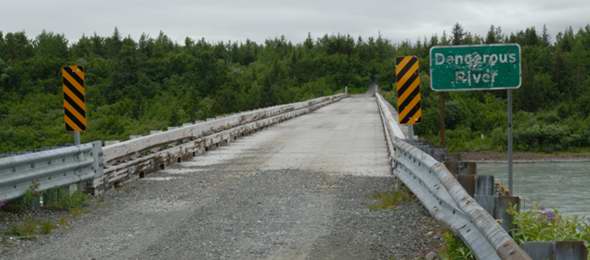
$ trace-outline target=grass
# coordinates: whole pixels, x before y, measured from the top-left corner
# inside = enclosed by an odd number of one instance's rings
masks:
[[[40,195],[37,191],[38,184],[34,183],[26,191],[21,197],[11,201],[9,201],[4,205],[3,205],[2,209],[11,212],[22,212],[40,207]]]
[[[402,188],[398,191],[379,192],[372,195],[371,198],[377,200],[376,204],[369,205],[369,209],[373,210],[394,208],[401,204],[410,200],[412,196],[406,188]]]
[[[47,201],[45,207],[49,209],[68,210],[78,208],[82,208],[86,203],[88,201],[89,195],[79,191],[76,191],[70,194],[69,190],[65,188],[58,188],[45,192],[46,200]]]
[[[42,207],[49,209],[60,210],[69,210],[75,208],[83,208],[87,203],[90,196],[80,191],[76,191],[70,194],[68,187],[64,187],[52,189],[41,192],[36,191],[38,185],[34,184],[25,192],[25,194],[19,198],[8,202],[1,209],[11,212],[25,212],[34,209],[38,209]],[[43,198],[44,204],[41,203],[41,198]]]
[[[36,238],[36,236],[41,234],[44,235],[50,234],[56,227],[54,223],[48,220],[35,219],[30,216],[21,222],[13,225],[9,227],[5,233],[5,235],[17,237],[23,239],[32,239]]]
[[[82,208],[73,208],[69,209],[69,212],[71,216],[75,218],[81,216],[84,211]]]
[[[45,235],[49,234],[55,229],[56,225],[50,221],[46,220],[43,220],[39,222],[39,228],[40,234],[44,234]]]
[[[536,205],[530,210],[519,212],[514,208],[509,209],[508,213],[514,216],[513,222],[517,228],[512,231],[514,239],[517,243],[522,244],[528,241],[554,241],[577,240],[585,241],[588,248],[590,251],[590,224],[586,223],[584,220],[574,216],[562,216],[559,211],[555,209],[541,209]]]
[[[83,214],[83,207],[87,205],[89,196],[82,192],[78,191],[70,193],[68,188],[59,188],[46,191],[41,193],[36,191],[36,187],[31,187],[21,198],[11,201],[3,207],[3,210],[14,212],[19,215],[25,213],[32,210],[34,211],[43,208],[50,210],[59,210],[68,212],[68,216],[62,216],[56,222],[46,219],[37,219],[29,216],[18,222],[7,227],[4,233],[7,236],[12,236],[21,239],[34,239],[39,235],[45,235],[49,234],[58,227],[65,227],[69,226],[69,218],[76,218]],[[42,195],[44,202],[44,206],[39,202]]]
[[[444,246],[441,251],[440,254],[443,259],[455,260],[475,260],[475,258],[471,251],[463,241],[450,231],[446,230],[443,234],[442,238],[444,242]]]
[[[11,226],[7,229],[6,234],[6,235],[19,237],[22,238],[33,238],[36,233],[37,227],[37,223],[31,218],[27,218],[29,219],[26,219],[22,222]]]
[[[79,217],[83,213],[83,209],[79,208],[70,208],[69,211],[69,216],[63,216],[59,218],[56,222],[46,219],[40,219],[31,217],[27,217],[21,221],[12,225],[8,227],[3,235],[16,237],[20,239],[35,239],[39,235],[46,235],[50,234],[58,227],[69,227],[69,219]]]
[[[57,222],[58,225],[62,227],[68,227],[69,225],[69,223],[68,218],[64,217],[60,217]]]
[[[35,219],[30,216],[21,222],[13,225],[8,228],[5,234],[9,236],[14,236],[23,239],[35,239],[37,235],[42,234],[50,234],[54,227],[54,224],[48,221]]]

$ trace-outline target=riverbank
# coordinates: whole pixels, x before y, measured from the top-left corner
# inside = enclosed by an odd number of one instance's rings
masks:
[[[547,162],[561,162],[582,161],[580,162],[590,161],[590,152],[567,152],[549,153],[527,152],[513,152],[513,161],[516,163],[524,163]],[[507,160],[507,156],[506,152],[481,151],[479,152],[460,152],[460,157],[463,161],[488,162],[502,162]]]

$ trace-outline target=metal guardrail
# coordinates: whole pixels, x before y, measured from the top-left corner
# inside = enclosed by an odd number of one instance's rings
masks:
[[[376,98],[384,127],[384,131],[394,175],[398,177],[416,196],[431,214],[435,218],[444,223],[464,241],[478,259],[531,259],[517,244],[503,228],[496,222],[494,218],[477,203],[463,188],[445,166],[418,148],[405,141],[405,135],[394,117],[394,112],[378,92]]]
[[[95,178],[103,174],[102,159],[101,142],[93,142],[77,146],[73,146],[14,156],[10,157],[0,158],[0,201],[4,201],[20,197],[33,187],[35,191],[42,191],[71,184],[77,183]]]

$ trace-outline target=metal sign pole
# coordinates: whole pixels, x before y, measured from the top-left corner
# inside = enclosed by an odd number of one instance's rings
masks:
[[[74,137],[74,141],[75,145],[80,145],[80,132],[78,131],[74,131],[73,133]]]
[[[513,163],[512,158],[513,142],[512,127],[513,129],[512,122],[512,105],[513,101],[512,94],[512,90],[508,88],[507,93],[507,103],[508,125],[507,133],[508,151],[508,183],[510,194],[511,196],[513,193]]]

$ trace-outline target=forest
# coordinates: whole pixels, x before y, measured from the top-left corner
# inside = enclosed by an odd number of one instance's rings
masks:
[[[395,104],[393,68],[396,56],[415,55],[420,59],[424,116],[423,121],[415,127],[416,133],[432,142],[438,142],[438,101],[444,94],[447,143],[452,151],[499,151],[504,149],[506,141],[506,96],[504,91],[472,92],[441,94],[430,91],[428,75],[428,54],[430,46],[512,42],[522,46],[522,87],[514,92],[514,138],[516,150],[549,152],[560,151],[586,151],[590,144],[590,25],[575,30],[570,27],[552,36],[545,27],[540,30],[530,27],[515,33],[505,34],[498,26],[491,26],[485,37],[468,32],[458,23],[448,32],[415,41],[393,42],[381,36],[364,38],[338,34],[314,38],[310,35],[302,42],[291,42],[282,37],[267,40],[261,44],[248,40],[241,42],[211,42],[187,38],[181,43],[173,41],[162,31],[156,38],[145,34],[137,39],[123,35],[115,28],[111,36],[91,35],[71,42],[62,34],[45,31],[30,39],[25,32],[0,32],[0,155],[72,144],[72,136],[65,131],[63,120],[63,98],[60,71],[62,65],[79,64],[86,68],[86,95],[88,110],[88,130],[82,134],[82,141],[126,139],[130,135],[139,134],[230,113],[297,101],[340,92],[347,86],[354,93],[364,92],[370,84],[377,83],[388,100]]]

